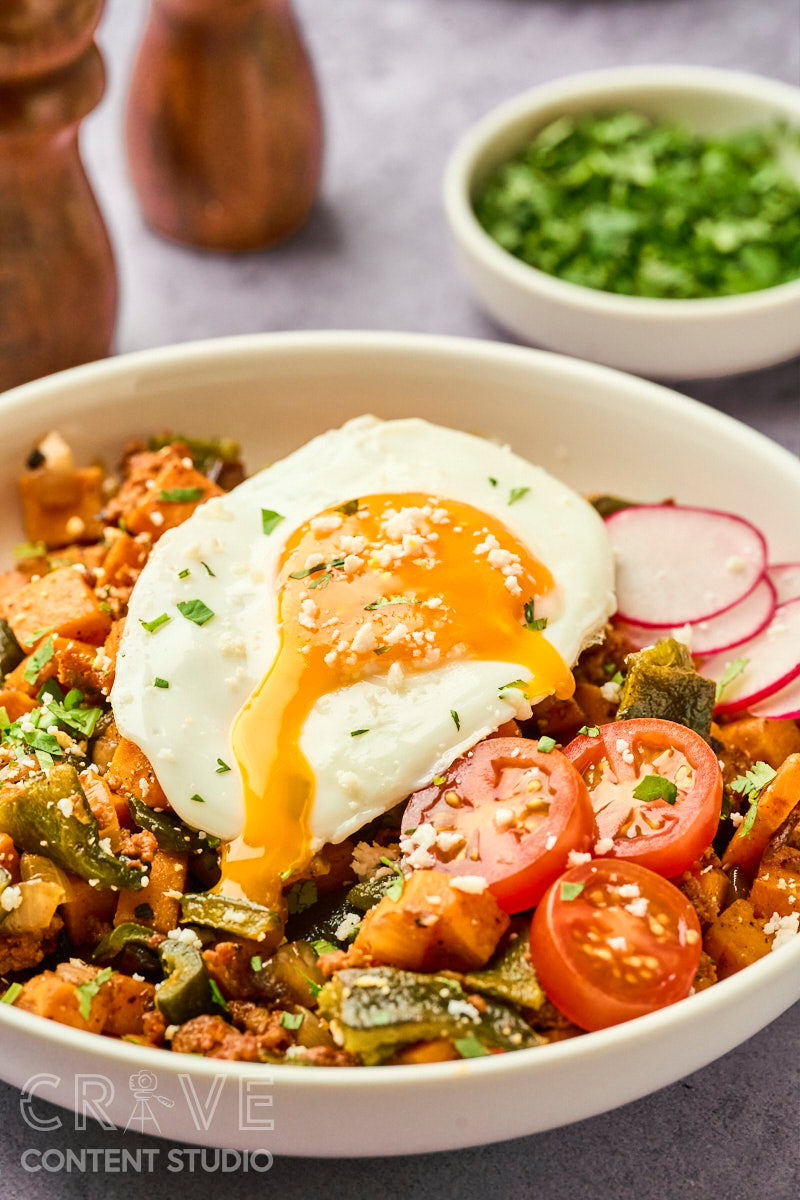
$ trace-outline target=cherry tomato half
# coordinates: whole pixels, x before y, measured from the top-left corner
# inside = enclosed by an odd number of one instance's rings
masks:
[[[559,751],[540,752],[533,741],[515,736],[485,740],[455,762],[442,782],[437,782],[412,794],[401,823],[404,838],[416,834],[418,844],[431,841],[433,827],[437,840],[428,846],[434,869],[457,875],[477,875],[485,878],[499,905],[511,914],[536,904],[549,884],[565,869],[570,850],[587,851],[596,836],[589,795],[578,773]],[[425,825],[428,838],[420,840],[419,828]]]
[[[636,863],[598,859],[571,869],[552,885],[535,912],[531,929],[531,957],[543,989],[553,1004],[581,1029],[598,1030],[667,1006],[687,996],[697,971],[701,948],[701,932],[696,912],[684,895],[671,883]]]
[[[722,798],[722,778],[717,758],[708,744],[695,732],[683,726],[661,719],[634,719],[601,726],[596,737],[578,736],[563,751],[584,779],[590,794],[603,855],[638,863],[670,878],[689,868],[711,844],[719,822]],[[649,776],[654,776],[650,784],[641,784]]]

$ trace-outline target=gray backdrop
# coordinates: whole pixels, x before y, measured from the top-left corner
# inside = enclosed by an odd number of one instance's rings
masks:
[[[800,0],[296,0],[317,65],[326,110],[328,147],[322,200],[307,229],[291,243],[270,254],[236,258],[195,253],[166,244],[144,229],[126,179],[120,134],[121,104],[145,8],[143,0],[110,0],[101,35],[110,75],[108,96],[85,126],[84,149],[118,251],[123,297],[117,343],[120,351],[227,333],[296,328],[369,328],[415,330],[500,338],[506,335],[476,309],[459,282],[449,257],[439,199],[441,169],[453,140],[491,105],[538,82],[592,67],[653,62],[686,62],[754,71],[794,83],[800,83]],[[377,1200],[436,1195],[470,1200],[531,1195],[540,1200],[582,1200],[586,1197],[722,1197],[740,1200],[788,1200],[797,1196],[800,1171],[799,1005],[759,1035],[707,1069],[655,1095],[579,1125],[503,1145],[426,1157],[354,1161],[278,1160],[269,1174],[170,1174],[163,1142],[90,1128],[77,1134],[68,1115],[60,1132],[34,1133],[21,1121],[17,1092],[0,1084],[0,1115],[5,1133],[0,1159],[0,1195],[4,1198],[142,1196],[162,1200],[189,1186],[194,1200],[223,1193],[232,1200],[260,1194],[298,1200],[331,1194]],[[756,375],[685,386],[683,390],[744,420],[795,450],[800,450],[800,374],[797,361]],[[159,1148],[156,1174],[31,1173],[20,1164],[25,1148]]]

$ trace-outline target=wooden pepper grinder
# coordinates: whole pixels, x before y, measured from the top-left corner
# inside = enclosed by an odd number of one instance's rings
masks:
[[[98,103],[106,87],[103,63],[93,39],[105,0],[2,0],[0,7],[0,391],[60,369],[105,356],[109,352],[115,320],[117,291],[115,267],[108,235],[80,158],[78,135],[80,122]]]
[[[215,250],[243,251],[266,247],[286,239],[306,222],[319,182],[322,145],[321,113],[313,72],[289,0],[152,0],[150,16],[133,75],[127,115],[127,143],[131,174],[146,220],[156,231],[173,240]]]

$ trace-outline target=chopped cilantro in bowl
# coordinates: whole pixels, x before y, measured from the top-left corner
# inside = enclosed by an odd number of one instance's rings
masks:
[[[571,283],[617,294],[665,299],[709,298],[757,291],[800,278],[800,178],[791,174],[790,160],[800,161],[800,130],[778,123],[725,135],[703,137],[672,121],[656,122],[632,110],[559,117],[544,128],[513,157],[490,173],[474,200],[475,215],[483,228],[502,248],[529,265]]]

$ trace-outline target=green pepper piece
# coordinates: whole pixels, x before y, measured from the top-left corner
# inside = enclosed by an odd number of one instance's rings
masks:
[[[485,1048],[511,1050],[539,1045],[543,1041],[512,1008],[490,999],[482,1013],[470,1003],[458,981],[441,975],[422,975],[387,967],[340,970],[322,989],[318,997],[319,1013],[331,1021],[332,1030],[345,1049],[359,1056],[365,1065],[375,1065],[392,1056],[400,1046],[418,1041],[445,1037],[453,1040],[473,1038]]]
[[[715,683],[699,676],[695,670],[689,650],[686,646],[672,638],[662,638],[654,645],[629,655],[626,660],[626,679],[616,719],[656,718],[671,721],[691,729],[710,742],[710,730],[715,701]]]
[[[104,850],[100,844],[98,824],[85,796],[76,769],[68,764],[56,764],[46,774],[38,775],[22,786],[9,785],[2,790],[9,797],[0,801],[0,832],[9,834],[18,848],[31,854],[43,854],[57,864],[89,881],[96,880],[101,888],[141,889],[146,873]]]
[[[197,439],[178,434],[164,433],[149,438],[149,449],[156,451],[178,442],[182,442],[188,447],[196,469],[204,473],[217,461],[225,463],[237,463],[240,458],[240,445],[231,439],[222,438]]]
[[[152,929],[133,922],[125,922],[116,927],[96,945],[92,956],[96,962],[110,962],[130,945],[144,946],[149,949],[154,938],[160,936]]]
[[[464,986],[468,991],[507,1002],[522,1008],[538,1009],[545,1003],[546,998],[529,957],[529,938],[520,934],[501,947],[484,969],[463,976]]]
[[[188,893],[181,898],[182,921],[196,923],[234,934],[236,936],[261,942],[269,938],[274,942],[279,941],[283,930],[283,923],[279,913],[244,899],[236,899],[221,895],[208,893]]]
[[[213,996],[207,969],[200,952],[194,946],[168,937],[159,948],[159,956],[165,975],[164,981],[156,987],[155,1004],[169,1023],[179,1025],[203,1013],[211,1011],[213,1004]]]
[[[8,623],[4,618],[0,618],[0,682],[22,661],[25,655]]]
[[[604,519],[614,513],[630,507],[634,506],[635,502],[626,500],[612,495],[597,495],[590,498],[590,502],[600,516]]]
[[[384,896],[389,888],[396,882],[397,876],[392,872],[380,877],[364,880],[354,885],[347,894],[346,900],[351,907],[361,912],[366,912],[377,905]]]
[[[176,816],[166,811],[155,811],[133,795],[128,801],[131,814],[136,822],[141,828],[153,833],[161,849],[174,853],[201,854],[212,842],[212,849],[219,845],[219,840],[209,836],[202,831],[188,826]]]

